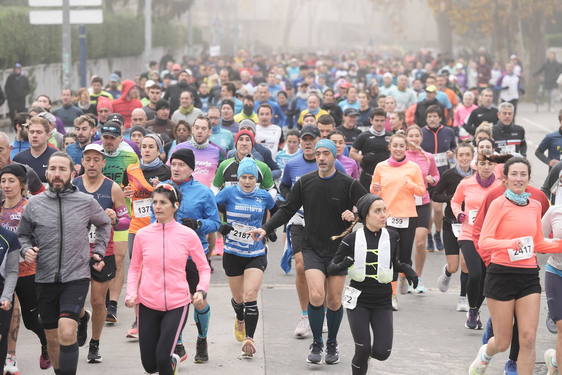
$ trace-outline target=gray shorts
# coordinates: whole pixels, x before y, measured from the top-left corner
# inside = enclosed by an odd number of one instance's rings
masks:
[[[555,322],[562,320],[562,277],[554,273],[546,271],[545,274],[545,290],[549,312],[551,318]]]

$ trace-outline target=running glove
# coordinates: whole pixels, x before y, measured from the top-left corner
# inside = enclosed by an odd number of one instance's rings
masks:
[[[405,263],[400,263],[400,268],[399,272],[405,273],[404,274],[408,282],[414,289],[417,288],[418,284],[418,276],[417,274],[409,264]]]
[[[234,229],[233,226],[227,223],[224,223],[220,226],[219,231],[223,236],[226,236]]]
[[[270,232],[267,236],[268,240],[272,242],[276,242],[277,238],[278,238],[275,232],[276,231],[274,231]]]
[[[349,267],[354,264],[354,260],[351,256],[346,256],[341,262],[337,263],[331,262],[328,267],[327,271],[329,276],[337,275],[338,274]]]
[[[200,225],[198,220],[190,218],[183,218],[182,220],[181,218],[181,223],[185,226],[186,226],[194,230],[195,230],[199,229]]]

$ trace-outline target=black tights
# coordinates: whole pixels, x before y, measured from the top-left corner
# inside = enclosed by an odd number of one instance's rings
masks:
[[[473,241],[467,240],[460,240],[459,244],[467,266],[469,275],[467,285],[467,298],[469,303],[469,307],[479,309],[483,302],[484,298],[483,293],[485,272],[486,272],[485,266],[480,256],[476,250]]]
[[[392,310],[374,310],[358,305],[352,310],[347,310],[349,324],[355,344],[355,353],[352,362],[352,375],[367,375],[369,357],[372,357],[380,361],[384,361],[390,356],[392,347],[393,335],[393,319]],[[371,328],[373,335],[373,341],[371,344],[371,334],[369,328]]]
[[[38,337],[42,346],[47,345],[46,337],[43,328],[39,319],[35,282],[34,281],[35,275],[29,275],[31,276],[19,277],[17,282],[15,291],[19,301],[23,323],[27,329],[35,333]]]
[[[159,311],[151,309],[139,303],[138,322],[139,342],[142,365],[146,372],[151,373],[157,372],[161,375],[173,375],[174,371],[171,360],[171,356],[173,352],[177,341],[185,323],[188,313],[189,305],[184,306],[168,311]]]
[[[399,259],[401,263],[406,263],[412,266],[412,249],[415,237],[416,221],[414,217],[410,217],[409,220],[409,226],[406,228],[393,228],[398,232],[399,236]]]

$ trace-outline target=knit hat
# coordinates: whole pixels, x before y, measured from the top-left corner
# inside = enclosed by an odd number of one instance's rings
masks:
[[[129,132],[129,134],[131,134],[135,132],[140,132],[143,136],[143,137],[147,135],[147,129],[142,126],[137,126],[139,125],[132,127]]]
[[[326,139],[321,139],[316,143],[315,150],[317,150],[320,148],[324,148],[328,149],[333,155],[335,159],[336,156],[336,147],[333,141]]]
[[[236,146],[240,137],[240,136],[245,135],[249,136],[253,145],[255,145],[255,142],[254,133],[253,133],[249,130],[240,130],[235,136],[235,146]]]
[[[157,145],[159,151],[162,152],[163,148],[163,141],[159,134],[154,133],[150,133],[143,136],[154,139]],[[131,132],[132,132],[138,127],[136,127],[132,129]],[[144,130],[144,128],[140,127],[138,128],[140,128]]]
[[[170,164],[173,160],[174,159],[178,159],[184,162],[193,170],[195,169],[195,158],[194,154],[192,150],[186,148],[182,148],[174,152],[170,158]]]
[[[239,127],[241,129],[248,129],[248,128],[252,129],[252,130],[255,135],[256,131],[256,125],[253,120],[247,119],[245,119],[240,122]]]
[[[98,111],[103,108],[108,109],[110,113],[113,112],[113,108],[112,101],[106,97],[102,96],[99,96],[97,100],[96,110]]]
[[[374,201],[383,199],[379,196],[374,194],[366,193],[368,194],[363,195],[357,202],[356,206],[358,211],[358,215],[361,221],[365,221],[367,214],[368,216],[369,209]]]
[[[3,174],[7,173],[15,175],[16,177],[23,178],[25,184],[27,181],[27,171],[24,165],[17,163],[12,163],[7,165],[0,170],[0,179]]]
[[[240,162],[238,167],[237,174],[238,179],[243,175],[249,174],[254,176],[257,180],[258,176],[258,170],[256,161],[252,158],[248,157],[244,157]]]

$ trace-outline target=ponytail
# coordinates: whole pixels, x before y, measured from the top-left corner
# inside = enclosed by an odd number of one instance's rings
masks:
[[[355,226],[360,220],[359,216],[357,216],[351,224],[345,231],[338,235],[332,236],[331,239],[333,241],[344,237],[353,231],[353,229]]]

